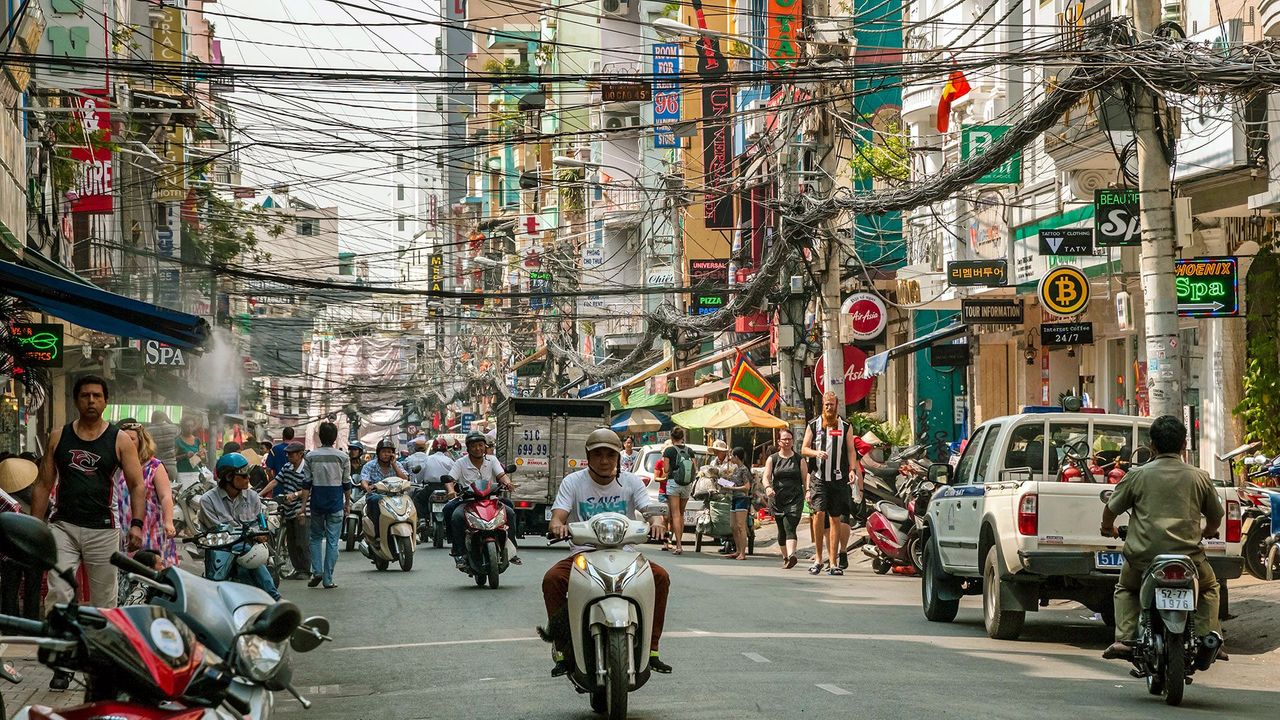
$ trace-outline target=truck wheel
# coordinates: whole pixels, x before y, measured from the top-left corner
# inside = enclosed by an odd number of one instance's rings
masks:
[[[1256,578],[1266,580],[1267,549],[1264,544],[1265,539],[1269,537],[1270,523],[1262,519],[1254,522],[1248,535],[1244,540],[1242,552],[1245,571]]]
[[[925,570],[923,580],[921,584],[923,609],[926,619],[933,622],[941,622],[948,623],[953,621],[958,613],[959,599],[945,600],[939,596],[939,591],[944,579],[945,574],[941,566],[934,543],[927,542],[923,551]]]
[[[984,564],[983,581],[983,601],[984,623],[988,636],[994,639],[1009,640],[1018,639],[1025,621],[1025,610],[1004,610],[1001,590],[1003,583],[999,571],[998,550],[994,546],[988,549]]]

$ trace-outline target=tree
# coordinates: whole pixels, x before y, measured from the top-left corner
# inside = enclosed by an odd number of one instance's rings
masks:
[[[853,140],[854,153],[849,162],[855,177],[860,180],[880,179],[895,182],[907,181],[910,177],[910,141],[898,123],[893,123],[882,133],[869,132],[856,134]]]

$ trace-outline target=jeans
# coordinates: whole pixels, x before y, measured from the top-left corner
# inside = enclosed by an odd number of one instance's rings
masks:
[[[448,526],[450,541],[452,546],[451,555],[456,556],[462,555],[465,542],[465,532],[464,501],[460,498],[455,498],[444,505],[443,516]],[[507,517],[508,536],[513,546],[517,546],[514,539],[516,532],[515,527],[515,511],[512,502],[506,498],[500,498],[506,509]]]
[[[241,567],[236,562],[235,552],[231,550],[211,550],[206,552],[205,559],[205,574],[208,579],[218,581],[225,581],[235,578],[248,580],[248,584],[254,585],[262,589],[275,599],[280,600],[281,596],[266,565],[251,569]],[[235,549],[241,549],[240,545]]]
[[[103,608],[113,608],[118,606],[118,572],[110,562],[111,555],[120,549],[122,531],[114,528],[100,529],[89,529],[62,521],[53,521],[50,526],[58,552],[58,571],[68,568],[74,569],[83,563],[88,577],[91,603],[95,606]],[[55,572],[49,572],[48,577],[49,590],[45,602],[46,611],[55,603],[66,603],[72,599],[72,588],[60,579]]]
[[[285,542],[293,570],[297,573],[309,573],[311,565],[310,550],[309,516],[302,515],[297,517],[285,519],[283,529],[285,536]]]
[[[311,517],[309,530],[310,536],[310,559],[312,576],[321,576],[324,584],[329,585],[333,584],[333,574],[339,551],[339,538],[343,523],[343,513],[334,513],[330,514],[316,514]]]

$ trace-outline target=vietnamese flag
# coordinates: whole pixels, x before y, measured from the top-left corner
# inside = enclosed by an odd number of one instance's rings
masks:
[[[945,133],[948,129],[952,102],[970,93],[971,87],[961,69],[955,69],[951,73],[947,82],[942,91],[938,107],[937,120],[937,128],[940,133]]]

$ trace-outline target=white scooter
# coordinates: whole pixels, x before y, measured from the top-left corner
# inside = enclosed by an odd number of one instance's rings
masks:
[[[400,569],[405,572],[411,571],[417,540],[417,509],[408,494],[413,487],[408,480],[394,477],[381,480],[373,485],[373,491],[381,495],[379,520],[376,528],[361,506],[360,515],[363,537],[359,545],[360,551],[371,560],[379,571],[385,571],[393,561],[398,562]]]
[[[572,643],[573,666],[568,675],[580,693],[590,693],[592,709],[614,720],[627,717],[628,693],[642,687],[650,677],[649,664],[655,594],[654,578],[649,562],[636,548],[649,538],[649,525],[617,513],[602,513],[587,520],[569,524],[573,544],[595,548],[575,556],[568,589],[568,613]]]
[[[173,500],[173,515],[175,529],[179,537],[191,537],[200,531],[199,516],[199,497],[215,486],[211,474],[202,466],[200,471],[178,473],[172,484],[171,492]],[[197,559],[203,556],[201,552],[193,556]]]

